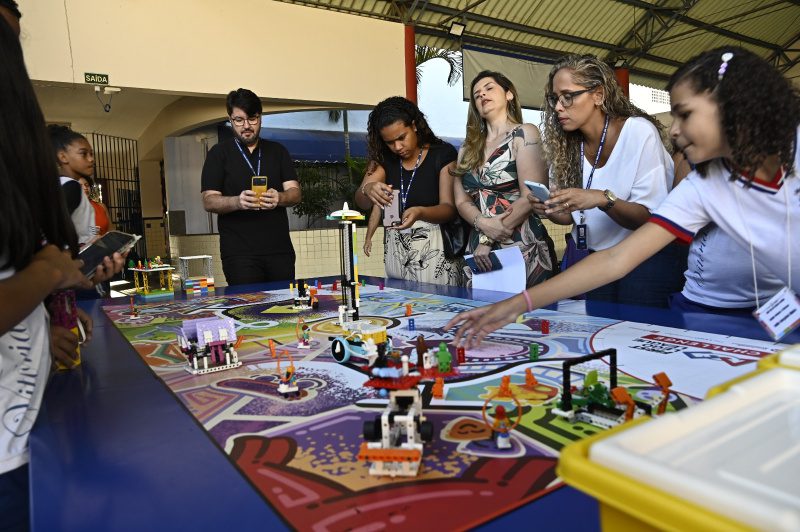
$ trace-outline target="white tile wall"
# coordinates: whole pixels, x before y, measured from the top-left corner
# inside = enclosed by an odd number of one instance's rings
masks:
[[[319,277],[336,275],[340,273],[339,229],[334,229],[291,231],[291,238],[297,256],[295,267],[297,278],[312,279]],[[172,257],[171,264],[177,265],[177,256],[208,254],[213,255],[212,263],[214,271],[215,285],[226,286],[219,253],[219,234],[196,235],[170,236],[170,245]],[[373,237],[371,257],[367,257],[362,251],[367,227],[358,227],[357,232],[357,247],[359,275],[385,277],[383,229],[379,227]],[[564,250],[564,236],[572,227],[557,225],[545,220],[545,225],[555,245],[557,255],[560,260]]]

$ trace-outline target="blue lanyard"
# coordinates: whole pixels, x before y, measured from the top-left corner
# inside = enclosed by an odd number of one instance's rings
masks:
[[[421,162],[421,160],[424,149],[421,149],[414,167],[412,171],[411,177],[408,184],[408,187],[404,187],[403,173],[404,169],[402,163],[402,158],[399,162],[400,166],[400,192],[402,207],[405,211],[405,206],[407,202],[408,195],[415,176],[417,170]]]
[[[257,146],[258,151],[258,155],[257,170],[253,168],[253,166],[248,157],[244,152],[242,148],[238,139],[235,139],[235,143],[243,157],[246,163],[252,172],[254,176],[261,176],[260,168],[261,170],[261,153],[260,146]]]
[[[606,115],[604,124],[598,149],[595,160],[587,180],[586,189],[590,189],[592,183],[593,175],[599,162],[606,138],[609,121],[609,116]],[[581,171],[581,176],[583,176],[584,154],[584,141],[582,141],[580,147]],[[580,210],[581,223],[584,223],[585,219],[584,210]]]

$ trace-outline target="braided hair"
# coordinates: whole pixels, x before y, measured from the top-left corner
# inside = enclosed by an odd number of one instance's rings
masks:
[[[663,125],[654,118],[630,102],[623,92],[617,81],[613,71],[607,64],[591,54],[565,56],[553,65],[545,89],[547,95],[554,95],[553,81],[557,72],[563,69],[570,69],[573,82],[588,89],[602,87],[604,96],[600,108],[609,118],[626,117],[643,117],[654,125],[662,136],[662,141],[668,146]],[[543,148],[552,172],[552,177],[560,188],[581,187],[581,176],[580,145],[584,137],[580,130],[565,132],[559,121],[554,106],[547,104],[544,109],[543,118]]]
[[[800,93],[785,77],[766,61],[752,52],[739,47],[725,46],[702,53],[691,59],[673,74],[667,85],[667,90],[671,90],[680,83],[687,83],[697,93],[709,93],[718,104],[722,131],[731,150],[733,171],[730,179],[734,179],[739,175],[752,176],[769,155],[778,155],[781,164],[789,173],[793,172],[796,144],[797,129],[800,124]],[[696,170],[705,177],[710,161],[697,163]],[[722,58],[724,54],[733,54],[727,61]]]
[[[371,165],[375,163],[385,166],[385,162],[388,157],[397,157],[389,148],[381,137],[380,132],[383,128],[400,121],[406,126],[415,126],[419,146],[438,144],[444,143],[433,133],[424,115],[414,103],[403,97],[395,96],[386,99],[377,104],[368,117],[367,134],[368,157]]]

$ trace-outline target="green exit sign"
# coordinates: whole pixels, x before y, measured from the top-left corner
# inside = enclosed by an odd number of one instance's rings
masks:
[[[85,83],[99,85],[108,85],[109,81],[109,74],[89,73],[84,73]]]

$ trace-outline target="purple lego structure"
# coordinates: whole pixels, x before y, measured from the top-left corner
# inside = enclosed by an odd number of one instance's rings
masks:
[[[188,363],[185,369],[192,374],[196,375],[225,370],[241,366],[235,347],[237,339],[234,320],[230,318],[204,318],[184,321],[177,336],[181,351],[186,355]]]

